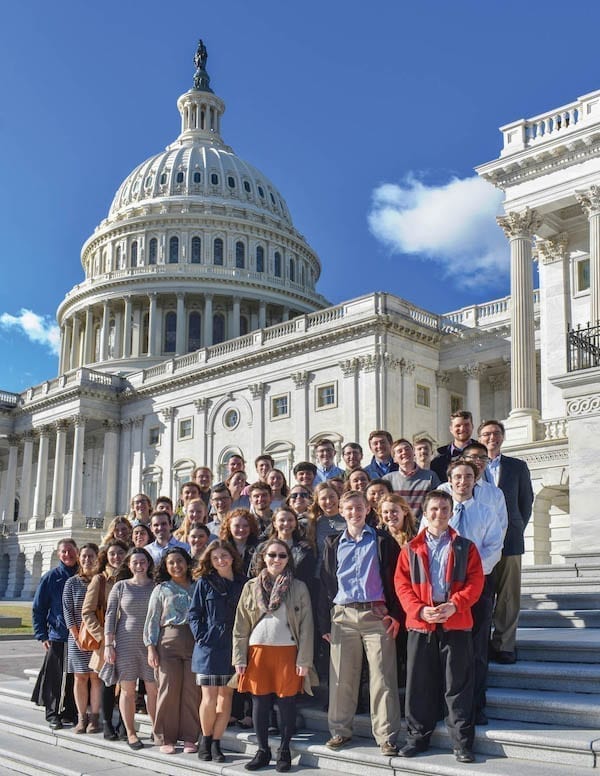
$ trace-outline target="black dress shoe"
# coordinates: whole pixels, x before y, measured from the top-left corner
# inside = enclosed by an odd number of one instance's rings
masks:
[[[475,758],[472,751],[465,747],[464,747],[454,749],[454,754],[458,762],[463,763],[471,763],[475,762]]]
[[[271,757],[271,749],[259,749],[251,760],[244,766],[246,770],[251,771],[257,770],[261,768],[265,767],[270,763]]]
[[[103,724],[103,736],[105,740],[114,741],[118,740],[119,737],[112,724],[106,721]]]
[[[487,716],[483,710],[476,711],[475,720],[475,725],[479,725],[483,726],[488,725],[489,720]]]
[[[51,730],[60,730],[63,728],[63,724],[61,720],[57,718],[53,718],[48,720],[48,723]]]
[[[136,741],[132,742],[128,741],[128,745],[132,750],[137,751],[141,750],[144,746],[143,742],[138,739]]]
[[[505,651],[498,651],[495,655],[494,659],[496,663],[502,664],[509,665],[513,664],[517,662],[517,657],[515,652]]]
[[[289,749],[285,748],[281,748],[277,750],[276,771],[279,772],[286,772],[290,770],[291,766],[291,754]]]
[[[408,743],[398,751],[398,756],[408,758],[412,758],[425,751],[425,747],[415,745],[415,744]]]

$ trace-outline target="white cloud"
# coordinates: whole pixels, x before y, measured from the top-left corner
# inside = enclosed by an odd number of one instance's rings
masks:
[[[0,326],[5,329],[15,329],[19,330],[33,342],[44,345],[55,355],[59,355],[60,345],[60,331],[58,327],[50,316],[41,316],[28,309],[22,308],[17,316],[5,312],[0,317]]]
[[[369,227],[374,236],[396,253],[413,255],[424,261],[436,262],[458,284],[470,287],[493,284],[498,281],[499,274],[506,275],[509,269],[509,252],[507,242],[495,219],[500,212],[503,193],[477,176],[463,179],[454,178],[444,185],[432,186],[425,184],[411,173],[399,184],[383,184],[373,191],[371,211],[368,216]]]

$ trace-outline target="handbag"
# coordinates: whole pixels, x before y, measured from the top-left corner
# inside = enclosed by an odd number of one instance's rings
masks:
[[[99,649],[102,643],[95,638],[89,630],[85,622],[82,622],[77,641],[79,647],[84,651],[95,651]],[[106,579],[104,575],[101,575],[101,592],[98,600],[98,604],[95,611],[95,615],[101,628],[104,629],[105,615],[105,600]]]

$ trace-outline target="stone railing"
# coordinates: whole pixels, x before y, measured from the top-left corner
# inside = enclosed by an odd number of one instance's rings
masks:
[[[534,146],[557,139],[580,129],[585,126],[595,124],[600,121],[600,90],[584,96],[573,102],[526,120],[522,119],[499,128],[503,135],[504,145],[500,156],[507,156]]]
[[[543,420],[538,423],[538,432],[537,436],[539,441],[546,441],[563,440],[568,437],[568,428],[567,419],[564,417],[547,420]]]
[[[80,368],[43,383],[29,388],[24,393],[20,394],[18,403],[25,404],[43,398],[55,392],[61,392],[68,388],[72,387],[89,385],[90,386],[103,386],[109,389],[117,390],[122,387],[123,382],[121,377],[96,371],[86,368]]]
[[[499,299],[476,305],[469,306],[452,312],[447,313],[444,317],[456,324],[470,327],[505,324],[510,322],[511,302],[511,295]],[[534,309],[535,314],[539,313],[539,308],[540,294],[539,289],[535,289],[533,293]]]
[[[14,393],[6,391],[0,391],[0,404],[5,406],[12,407],[17,406],[19,399],[19,394]]]

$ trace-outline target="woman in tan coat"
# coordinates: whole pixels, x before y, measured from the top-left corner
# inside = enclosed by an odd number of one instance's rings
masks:
[[[99,644],[90,660],[89,666],[94,672],[99,673],[104,665],[104,618],[108,598],[114,584],[114,578],[128,550],[128,546],[124,542],[114,539],[99,553],[98,564],[99,573],[95,575],[89,584],[82,608],[82,618],[88,630]],[[117,741],[119,737],[112,720],[115,702],[115,685],[103,687],[102,695],[103,727],[105,739]]]
[[[249,581],[244,588],[238,605],[233,631],[233,665],[235,666],[238,691],[251,693],[253,702],[253,721],[259,748],[253,759],[245,765],[247,770],[256,770],[269,764],[272,755],[268,746],[268,728],[272,693],[276,696],[280,714],[281,744],[277,754],[276,771],[288,771],[291,765],[290,740],[294,732],[296,715],[296,694],[304,690],[312,695],[309,674],[315,675],[312,670],[313,650],[313,621],[310,597],[307,586],[293,575],[294,562],[288,545],[279,539],[270,539],[261,546],[256,566],[257,576]]]

